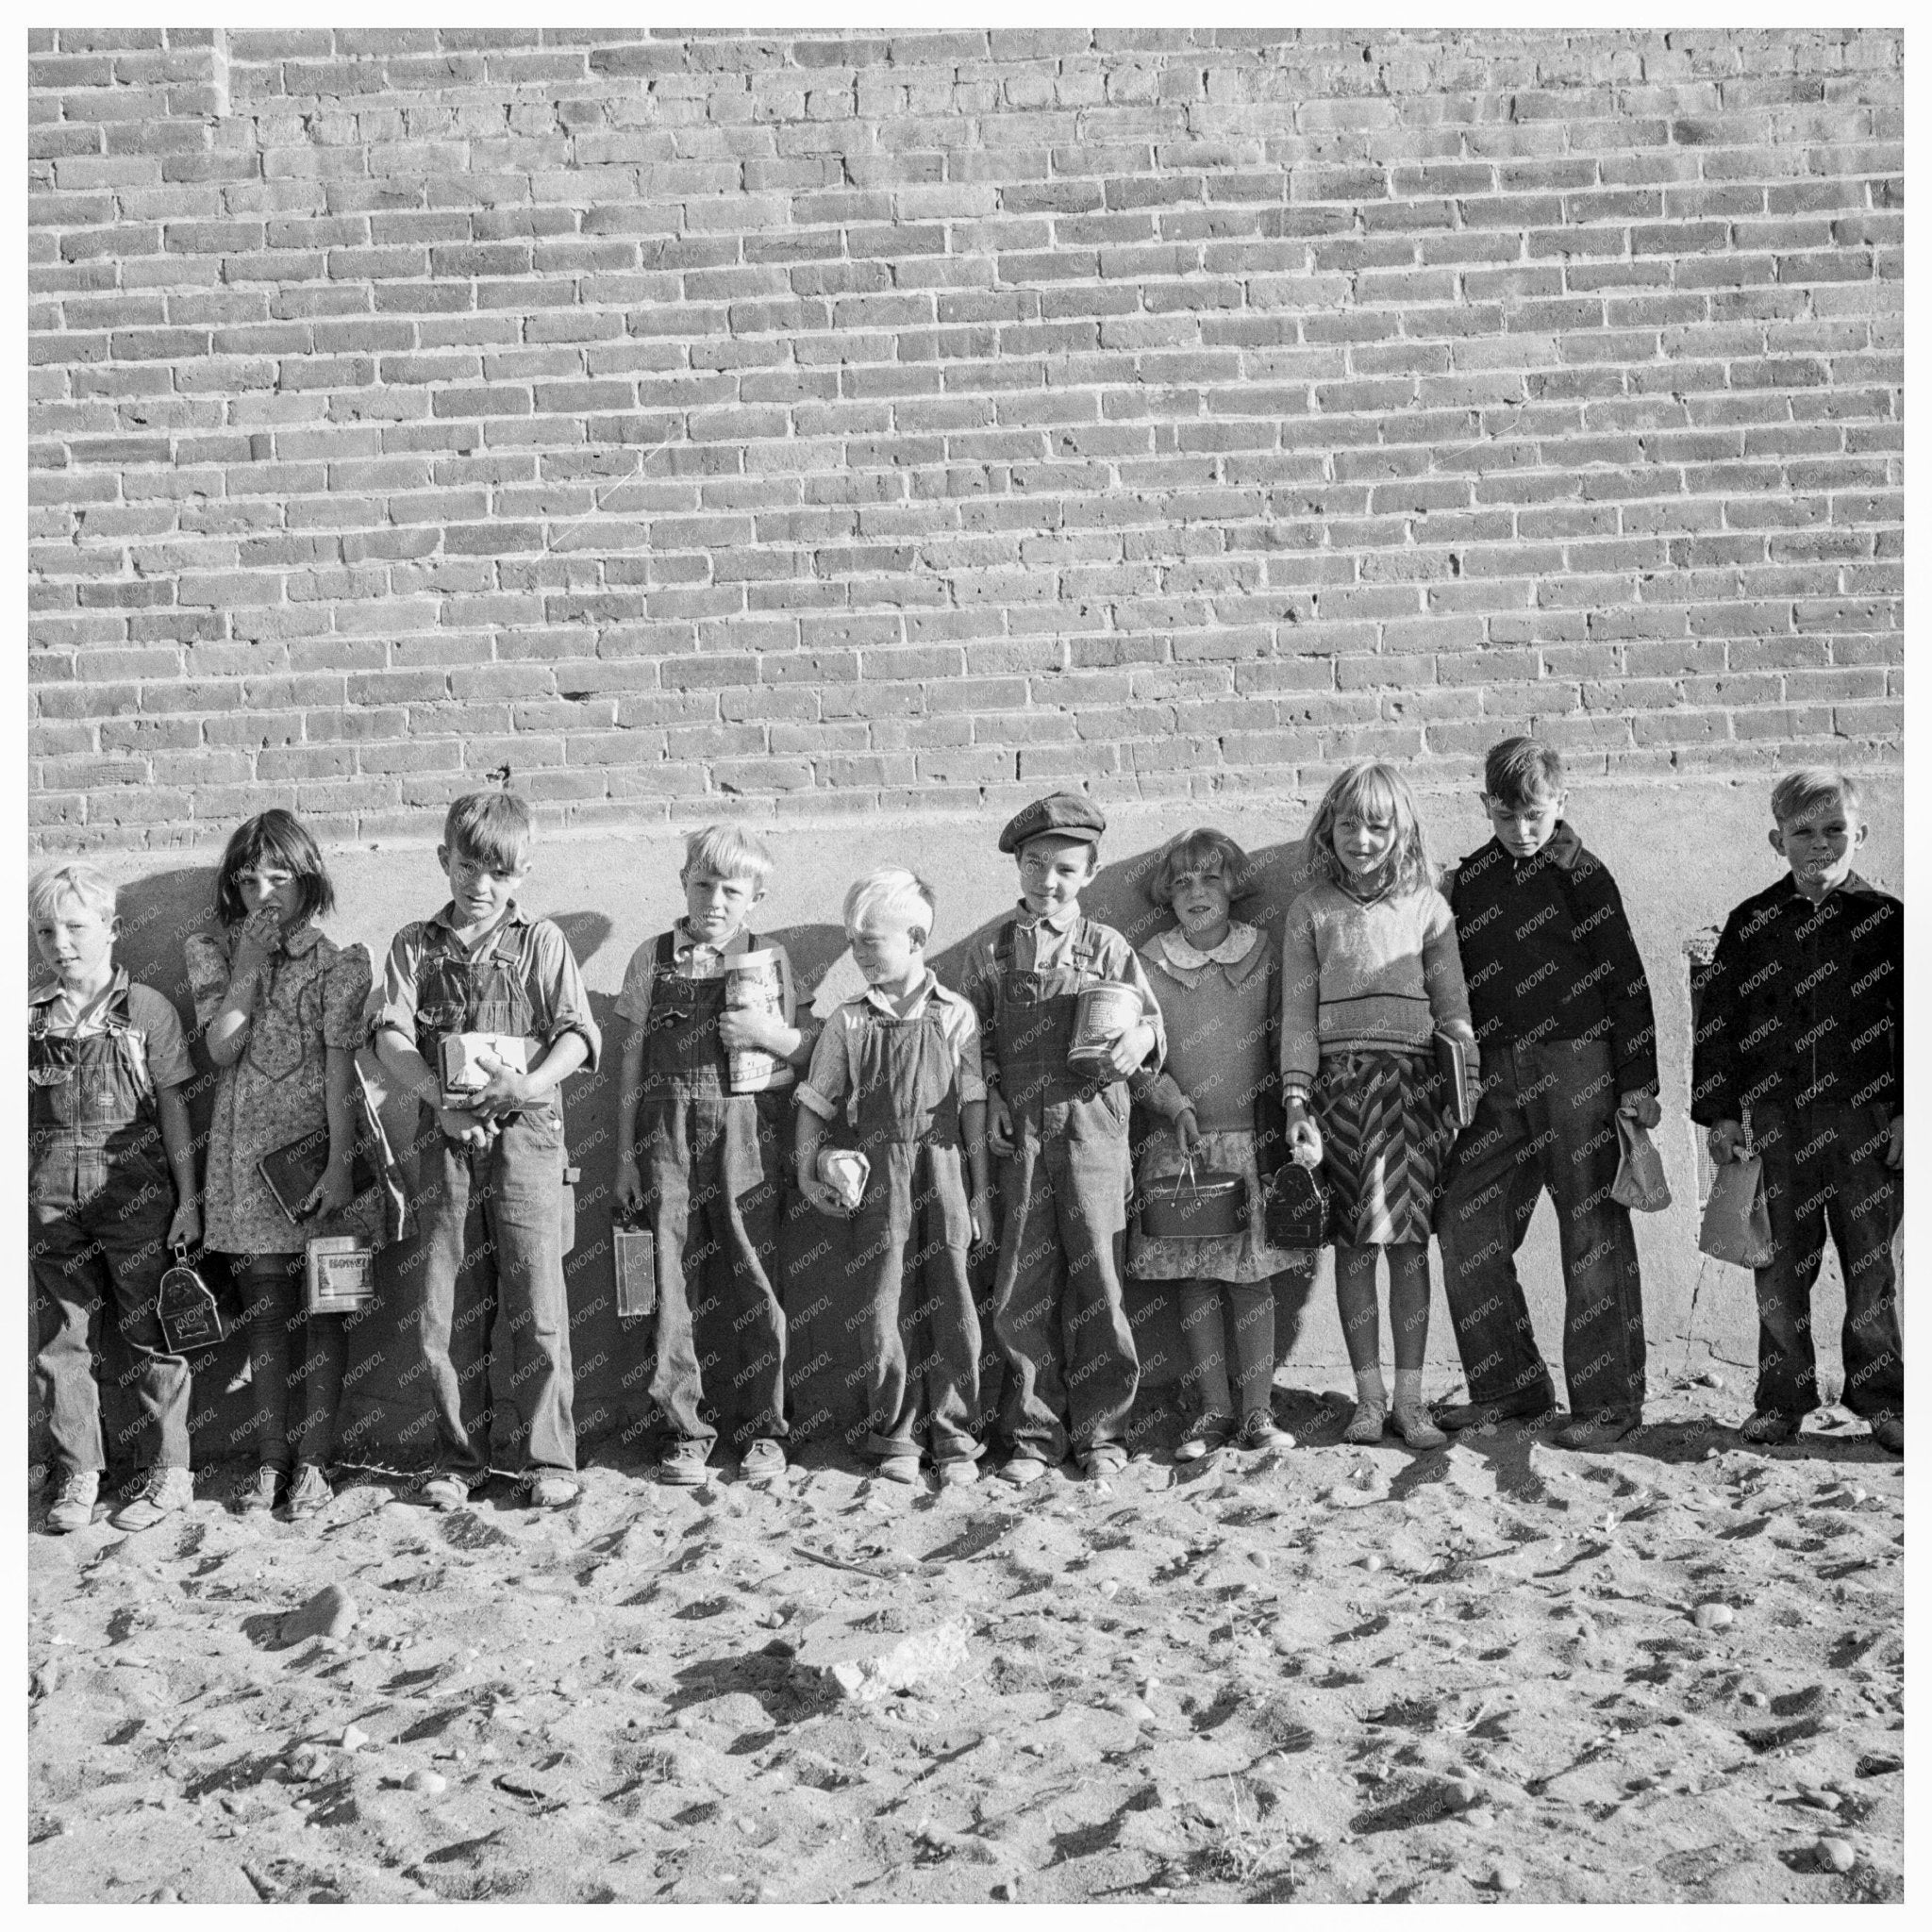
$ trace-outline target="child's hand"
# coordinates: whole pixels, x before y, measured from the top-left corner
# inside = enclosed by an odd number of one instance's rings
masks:
[[[1296,1163],[1312,1170],[1320,1166],[1324,1152],[1321,1134],[1313,1120],[1303,1114],[1291,1122],[1288,1134],[1289,1155]]]
[[[986,1132],[988,1146],[998,1157],[1010,1157],[1015,1151],[1012,1136],[1013,1126],[1010,1108],[998,1091],[989,1091],[986,1105]]]
[[[615,1191],[616,1206],[624,1212],[633,1214],[641,1211],[644,1202],[644,1191],[635,1153],[620,1157]]]
[[[171,1248],[192,1248],[199,1241],[202,1230],[202,1221],[198,1201],[189,1200],[179,1204],[170,1222],[167,1239]]]
[[[1619,1112],[1635,1120],[1638,1125],[1647,1130],[1657,1126],[1661,1119],[1661,1108],[1657,1097],[1647,1090],[1633,1090],[1620,1094]]]
[[[1890,1143],[1885,1158],[1886,1165],[1892,1170],[1902,1169],[1903,1163],[1905,1130],[1905,1120],[1902,1112],[1894,1115],[1890,1127]]]
[[[235,972],[258,970],[276,950],[281,941],[282,929],[279,916],[273,905],[263,905],[248,915],[242,924],[237,938],[232,965]]]
[[[298,1212],[304,1218],[316,1214],[325,1218],[341,1212],[350,1205],[354,1198],[352,1165],[346,1161],[339,1164],[331,1160],[322,1179],[304,1200]]]
[[[477,1052],[475,1064],[489,1076],[486,1086],[472,1092],[468,1100],[468,1108],[484,1122],[493,1122],[503,1115],[519,1111],[530,1103],[528,1076],[515,1072],[486,1048]]]
[[[472,1149],[480,1149],[488,1145],[493,1131],[492,1126],[475,1118],[468,1108],[441,1108],[437,1111],[438,1124],[447,1138]]]
[[[820,1213],[841,1220],[849,1218],[849,1210],[840,1192],[808,1170],[801,1167],[797,1172],[798,1189],[810,1205]]]
[[[787,1058],[794,1042],[793,1032],[774,1014],[754,1008],[724,1008],[719,1016],[718,1030],[721,1042],[729,1051],[756,1050],[769,1053],[779,1058]]]
[[[1108,1048],[1107,1061],[1114,1076],[1123,1078],[1139,1067],[1153,1049],[1155,1042],[1155,1030],[1149,1023],[1142,1021],[1118,1036]]]
[[[979,1248],[989,1245],[995,1240],[994,1225],[990,1195],[984,1191],[973,1193],[970,1203],[970,1212],[973,1247]]]
[[[1721,1166],[1741,1158],[1743,1152],[1744,1129],[1741,1123],[1734,1120],[1723,1120],[1713,1124],[1708,1130],[1707,1143],[1710,1157],[1715,1163]]]
[[[1194,1108],[1188,1107],[1176,1117],[1174,1127],[1176,1141],[1183,1158],[1191,1159],[1202,1144],[1202,1137]]]

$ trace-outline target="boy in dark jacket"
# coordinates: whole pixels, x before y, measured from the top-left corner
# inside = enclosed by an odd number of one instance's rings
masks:
[[[1455,920],[1486,1084],[1474,1120],[1450,1155],[1436,1218],[1447,1294],[1471,1399],[1436,1410],[1447,1429],[1548,1411],[1554,1388],[1536,1341],[1514,1259],[1545,1187],[1557,1207],[1566,1303],[1564,1366],[1572,1420],[1557,1438],[1567,1448],[1603,1448],[1641,1422],[1646,1353],[1640,1267],[1628,1209],[1609,1197],[1621,1153],[1615,1117],[1621,1111],[1649,1128],[1659,1121],[1652,998],[1613,877],[1560,816],[1566,797],[1559,754],[1530,737],[1502,741],[1487,754],[1484,800],[1495,835],[1443,882]]]
[[[1692,1073],[1692,1120],[1708,1127],[1711,1157],[1721,1163],[1738,1158],[1749,1139],[1761,1158],[1774,1255],[1755,1275],[1760,1327],[1755,1411],[1741,1431],[1753,1442],[1787,1441],[1818,1400],[1809,1305],[1827,1230],[1837,1248],[1847,1299],[1842,1341],[1845,1406],[1869,1420],[1875,1441],[1903,1453],[1903,1367],[1891,1246],[1902,1218],[1904,928],[1903,902],[1870,887],[1851,867],[1866,833],[1854,783],[1840,773],[1808,768],[1789,774],[1774,790],[1772,844],[1790,872],[1732,910],[1701,989]]]

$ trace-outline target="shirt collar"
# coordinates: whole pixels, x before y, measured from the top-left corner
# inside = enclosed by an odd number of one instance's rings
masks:
[[[690,930],[686,917],[679,917],[672,930],[674,958],[684,958],[698,953],[707,953],[719,958],[749,950],[750,937],[741,925],[722,946],[715,945],[693,935]]]
[[[1016,924],[1023,929],[1037,929],[1042,927],[1057,934],[1065,934],[1080,917],[1078,903],[1054,913],[1043,915],[1032,915],[1024,899],[1020,901]]]
[[[1259,939],[1258,929],[1239,921],[1233,921],[1224,940],[1212,948],[1202,950],[1191,945],[1180,928],[1163,932],[1158,941],[1169,963],[1186,971],[1199,971],[1210,962],[1232,967],[1246,958]]]
[[[297,927],[283,934],[279,948],[291,958],[302,958],[314,949],[323,937],[320,928],[310,920],[305,920]]]
[[[28,1003],[31,1008],[50,1005],[61,995],[61,984],[56,979],[35,983],[28,990]],[[117,964],[108,987],[96,1003],[97,1009],[103,1009],[118,996],[126,991],[130,983],[128,972],[125,966]]]
[[[1789,898],[1814,910],[1822,909],[1832,898],[1840,894],[1873,896],[1874,889],[1855,871],[1849,872],[1844,879],[1820,901],[1812,902],[1798,891],[1795,874],[1788,869],[1785,874],[1785,882]]]
[[[487,939],[476,942],[463,941],[457,936],[453,901],[448,902],[430,919],[430,924],[443,929],[458,947],[474,959],[498,948],[513,931],[530,924],[512,897],[503,920]]]
[[[928,966],[923,980],[917,988],[910,1005],[901,1013],[892,999],[877,987],[868,984],[861,998],[865,1003],[891,1018],[910,1020],[923,1014],[930,1001],[943,992],[935,972]]]

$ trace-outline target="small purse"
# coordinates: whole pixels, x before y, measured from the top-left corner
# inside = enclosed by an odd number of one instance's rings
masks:
[[[1774,1255],[1764,1183],[1762,1161],[1750,1141],[1748,1118],[1744,1123],[1746,1150],[1742,1157],[1717,1167],[1703,1214],[1698,1243],[1700,1251],[1714,1257],[1754,1271],[1769,1264]]]
[[[1610,1191],[1611,1198],[1628,1209],[1656,1213],[1671,1207],[1672,1197],[1659,1152],[1640,1122],[1621,1111],[1614,1117],[1621,1149],[1618,1167]]]
[[[213,1346],[225,1340],[228,1332],[217,1298],[198,1270],[189,1259],[186,1246],[175,1247],[174,1263],[163,1272],[158,1288],[157,1315],[168,1351],[176,1354]]]
[[[1314,1170],[1289,1160],[1266,1177],[1263,1187],[1263,1233],[1269,1245],[1278,1249],[1313,1249],[1322,1246],[1327,1236],[1329,1199]]]

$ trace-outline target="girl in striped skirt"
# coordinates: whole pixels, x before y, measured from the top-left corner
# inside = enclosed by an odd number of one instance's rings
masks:
[[[1307,1165],[1320,1165],[1331,1194],[1338,1300],[1358,1402],[1343,1440],[1359,1444],[1379,1441],[1391,1415],[1380,1367],[1375,1264],[1386,1250],[1395,1368],[1392,1421],[1411,1448],[1435,1448],[1444,1441],[1420,1399],[1430,1302],[1428,1250],[1437,1181],[1456,1131],[1434,1074],[1433,1035],[1440,1030],[1460,1039],[1476,1058],[1452,913],[1438,890],[1410,789],[1393,767],[1366,759],[1350,767],[1329,786],[1306,841],[1319,880],[1291,905],[1284,927],[1281,1047],[1291,1147]]]

